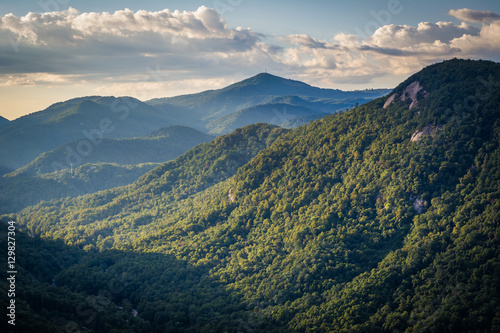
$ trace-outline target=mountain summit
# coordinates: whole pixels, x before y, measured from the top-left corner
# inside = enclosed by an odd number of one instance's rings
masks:
[[[323,89],[315,88],[303,82],[284,78],[267,73],[261,73],[254,76],[219,90],[220,92],[224,92],[242,90],[246,90],[249,92],[254,92],[258,94],[262,94],[266,92],[273,95],[306,95],[311,96],[311,92],[315,92],[312,94],[319,94],[320,91],[328,91],[331,95],[335,92],[340,92],[340,90],[330,89]]]

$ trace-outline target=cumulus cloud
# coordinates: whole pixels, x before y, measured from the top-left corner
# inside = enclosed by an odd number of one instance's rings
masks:
[[[478,35],[464,35],[451,41],[449,45],[460,50],[462,54],[469,55],[473,57],[482,57],[489,58],[499,61],[498,56],[500,53],[500,20],[498,20],[484,26]]]
[[[231,40],[253,43],[259,35],[247,29],[230,29],[219,14],[215,10],[202,6],[193,12],[164,10],[157,12],[150,12],[143,10],[134,12],[129,9],[121,10],[113,13],[101,12],[80,13],[75,9],[71,8],[65,11],[38,14],[30,13],[23,17],[18,18],[11,13],[0,19],[0,27],[4,32],[11,33],[19,44],[46,45],[60,45],[68,42],[72,45],[83,40],[89,40],[104,41],[110,38],[134,38],[153,35],[161,38],[162,41],[179,42],[183,40],[203,40],[207,39],[224,41]]]
[[[451,9],[448,14],[462,21],[471,22],[485,23],[500,19],[500,15],[489,11],[481,11],[465,8],[461,9]]]
[[[380,76],[409,74],[429,64],[454,57],[469,58],[483,58],[499,60],[500,48],[500,20],[496,20],[479,28],[464,22],[458,25],[448,22],[422,22],[415,26],[390,24],[379,27],[371,36],[364,40],[355,35],[342,33],[336,34],[330,42],[319,41],[308,35],[291,35],[281,39],[292,46],[284,49],[282,61],[288,65],[297,68],[318,78],[322,75],[330,78],[330,85],[335,83],[360,82],[367,83]]]
[[[440,22],[436,23],[422,22],[416,27],[405,25],[389,25],[383,26],[376,30],[370,38],[370,43],[378,47],[397,48],[402,49],[415,47],[416,45],[431,44],[437,41],[444,43],[448,43],[455,38],[465,35],[470,35],[477,36],[480,30],[466,23],[457,26],[450,22]]]
[[[220,61],[227,54],[241,55],[255,53],[262,35],[249,29],[237,28],[229,28],[223,19],[215,10],[203,6],[192,12],[164,10],[157,12],[123,10],[112,13],[81,13],[71,8],[65,11],[38,14],[30,13],[23,17],[17,17],[11,14],[6,15],[0,19],[0,60],[0,73],[39,72],[55,72],[73,74],[84,74],[90,72],[120,73],[125,70],[134,71],[143,71],[146,66],[161,63],[170,69],[193,68]]]

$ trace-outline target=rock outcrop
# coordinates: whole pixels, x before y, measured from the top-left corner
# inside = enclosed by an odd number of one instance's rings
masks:
[[[228,192],[228,201],[231,202],[231,203],[236,201],[236,198],[234,193],[234,189],[232,188],[230,188]]]
[[[424,137],[430,135],[433,137],[436,135],[437,131],[438,131],[443,127],[441,126],[437,126],[427,125],[419,131],[420,130],[415,131],[412,135],[410,139],[410,142],[417,142]]]
[[[418,81],[414,81],[414,82],[407,86],[400,97],[400,101],[412,100],[409,107],[410,109],[414,108],[418,106],[418,99],[417,97],[419,93],[423,95],[424,98],[428,97],[429,93],[425,91]],[[394,93],[388,98],[384,104],[383,108],[386,108],[393,103],[398,94]]]

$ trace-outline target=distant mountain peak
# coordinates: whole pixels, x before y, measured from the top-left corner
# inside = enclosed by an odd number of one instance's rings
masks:
[[[199,93],[152,100],[145,102],[161,109],[164,106],[169,108],[176,107],[191,111],[193,115],[198,115],[206,124],[222,116],[257,105],[271,103],[282,102],[308,106],[317,101],[321,106],[322,111],[333,112],[339,109],[335,106],[340,101],[355,100],[361,103],[384,95],[390,90],[354,91],[343,91],[336,89],[328,89],[316,87],[300,81],[282,77],[266,72],[262,72],[253,76],[220,89],[203,91]]]
[[[263,72],[259,73],[253,77],[260,77],[264,78],[268,77],[266,78],[274,77],[278,77],[278,76],[271,74],[267,72]]]
[[[233,85],[229,86],[230,87],[236,85],[251,85],[272,84],[280,84],[292,86],[296,86],[311,87],[311,86],[303,82],[285,78],[265,72],[263,72],[242,81],[238,82]]]
[[[273,79],[286,80],[285,78],[275,75],[271,74],[267,72],[261,72],[254,76],[249,78],[250,79],[254,78],[258,79],[267,80]]]

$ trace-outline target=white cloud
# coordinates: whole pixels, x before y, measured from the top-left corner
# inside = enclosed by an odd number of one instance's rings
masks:
[[[473,57],[481,56],[496,59],[498,60],[498,56],[500,53],[500,20],[492,22],[490,25],[485,25],[478,36],[464,35],[449,42],[451,46],[461,50],[462,53]]]
[[[416,46],[428,44],[432,44],[438,41],[442,43],[449,43],[452,39],[463,36],[464,34],[471,35],[478,35],[480,29],[464,23],[458,26],[450,22],[439,22],[435,24],[427,22],[422,22],[415,27],[404,25],[389,25],[383,26],[376,30],[370,38],[370,44],[381,48],[414,49]]]
[[[75,9],[71,8],[65,11],[38,14],[30,13],[23,17],[19,18],[11,14],[4,16],[0,22],[0,27],[3,31],[12,33],[20,43],[32,44],[55,45],[68,42],[75,43],[79,41],[91,39],[92,40],[103,41],[112,37],[122,37],[131,38],[152,34],[164,40],[171,41],[175,38],[178,42],[184,39],[194,40],[215,39],[236,39],[243,41],[247,39],[253,42],[259,35],[247,29],[230,29],[219,14],[215,10],[202,6],[193,12],[164,10],[157,12],[150,12],[143,10],[134,12],[129,9],[121,10],[113,13],[101,12],[80,13]]]
[[[460,20],[468,22],[480,22],[482,23],[489,22],[500,19],[500,15],[489,11],[481,11],[465,8],[461,9],[451,9],[448,14]]]
[[[384,76],[409,74],[429,64],[454,57],[465,58],[482,58],[500,60],[500,19],[484,25],[479,28],[463,22],[459,25],[448,22],[440,22],[436,23],[422,22],[415,27],[406,25],[386,25],[379,28],[367,40],[362,40],[359,36],[342,33],[335,34],[331,42],[319,41],[308,35],[291,35],[281,39],[291,45],[282,53],[282,61],[292,68],[296,68],[315,77],[317,81],[327,82],[331,85],[335,83],[369,82],[374,79]]]
[[[465,21],[484,22],[480,28],[464,22],[458,25],[448,22],[423,22],[414,27],[406,25],[383,25],[365,40],[353,34],[336,33],[331,40],[320,40],[305,34],[296,34],[273,38],[249,29],[229,27],[221,15],[212,9],[202,6],[194,11],[132,11],[127,9],[111,13],[81,13],[74,9],[40,14],[32,13],[19,17],[9,14],[0,18],[0,86],[53,85],[87,82],[99,87],[94,93],[126,95],[138,91],[134,96],[141,98],[162,96],[162,90],[165,96],[218,87],[266,69],[279,75],[296,77],[315,85],[332,86],[339,84],[366,84],[393,75],[407,75],[431,63],[453,57],[500,59],[500,20],[494,20],[497,14],[460,9],[449,13]]]
[[[172,68],[193,68],[212,63],[216,54],[233,54],[255,53],[262,36],[249,29],[229,28],[220,15],[212,9],[203,6],[194,12],[165,10],[157,12],[123,10],[112,13],[80,13],[74,9],[64,11],[39,14],[31,13],[19,18],[11,14],[5,16],[0,19],[0,51],[4,56],[0,58],[0,73],[39,72],[61,72],[71,74],[81,74],[91,72],[114,74],[126,71],[143,71],[146,66],[161,63]]]

